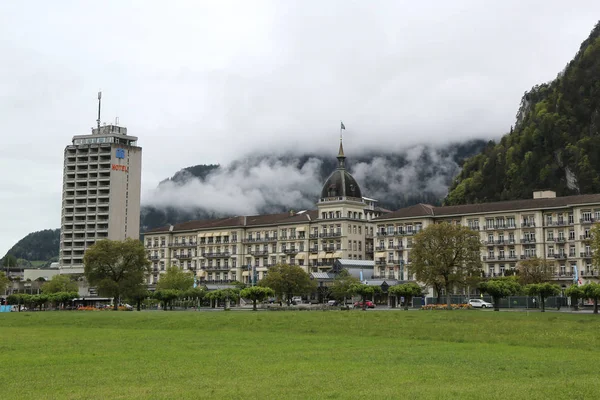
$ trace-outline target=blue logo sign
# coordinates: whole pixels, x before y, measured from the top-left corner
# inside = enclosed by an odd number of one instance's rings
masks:
[[[124,159],[125,157],[125,151],[126,150],[118,148],[120,149],[116,149],[116,158],[120,159]]]

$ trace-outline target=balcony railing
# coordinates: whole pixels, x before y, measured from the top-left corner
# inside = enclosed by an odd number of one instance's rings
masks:
[[[567,221],[563,220],[561,221],[545,221],[544,226],[548,227],[559,226],[565,226],[569,224]]]
[[[527,239],[528,238],[523,238],[519,241],[522,243],[536,243],[536,239],[535,238],[531,238]]]
[[[553,276],[554,279],[565,279],[572,280],[574,275],[572,272],[560,272],[558,273],[554,273]]]
[[[600,276],[600,275],[599,271],[595,270],[597,271],[582,271],[581,274],[583,277]]]
[[[524,221],[521,223],[521,227],[535,227],[536,225],[534,221]]]
[[[258,256],[267,255],[269,254],[269,251],[267,250],[252,250],[254,251],[250,251],[250,254],[254,256]]]
[[[386,249],[386,247],[384,246],[376,246],[375,249],[377,251],[385,251]]]
[[[191,253],[187,254],[176,254],[175,253],[174,258],[179,259],[189,259],[193,258],[193,257]]]
[[[286,249],[282,249],[283,253],[288,254],[294,254],[299,252],[299,250],[295,248],[284,248]]]
[[[590,252],[580,252],[580,257],[585,258],[590,258],[592,257],[592,253]]]
[[[535,253],[531,253],[529,254],[521,255],[520,258],[521,260],[525,260],[537,257]]]
[[[310,250],[309,250],[311,254],[315,254],[318,253],[319,249],[318,251],[318,248],[310,248]]]
[[[197,242],[189,242],[187,243],[169,243],[169,247],[173,247],[177,248],[184,247],[195,247],[197,246]]]
[[[580,221],[581,224],[590,224],[594,223],[596,219],[592,217],[593,218],[581,218]]]
[[[211,253],[204,252],[206,253],[202,253],[202,257],[213,258],[225,257],[229,257],[231,253],[229,252],[209,252]]]
[[[226,279],[212,280],[214,279],[201,279],[200,282],[204,284],[225,284],[232,283],[236,282],[236,280]]]
[[[214,270],[218,270],[220,271],[229,270],[234,267],[225,265],[221,265],[217,266],[218,265],[214,265],[212,266],[201,266],[200,269],[205,270],[209,270],[207,271]]]
[[[580,240],[591,240],[591,235],[580,235]]]
[[[319,234],[320,239],[321,238],[338,237],[342,236],[341,232],[332,232],[326,233],[328,232],[323,232]]]

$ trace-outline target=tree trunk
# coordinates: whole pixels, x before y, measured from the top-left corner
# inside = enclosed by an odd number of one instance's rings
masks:
[[[593,313],[595,314],[598,314],[598,297],[595,297],[594,300],[594,309]]]
[[[411,296],[405,296],[405,300],[404,309],[406,311],[408,311],[409,307],[409,305],[408,305],[412,298]]]
[[[137,311],[141,311],[141,299],[138,299],[137,302]]]
[[[451,300],[449,286],[450,285],[446,285],[446,298],[447,308],[448,310],[452,310],[451,304]]]
[[[257,311],[257,301],[255,298],[253,301],[253,311]]]
[[[545,297],[540,296],[541,308],[541,312],[545,312]]]
[[[571,305],[574,311],[578,311],[578,298],[574,297],[571,297]]]
[[[499,308],[499,304],[500,298],[498,297],[493,297],[494,303],[494,311],[500,311]]]
[[[118,311],[118,301],[116,300],[118,300],[115,296],[114,301],[113,310],[116,311]]]

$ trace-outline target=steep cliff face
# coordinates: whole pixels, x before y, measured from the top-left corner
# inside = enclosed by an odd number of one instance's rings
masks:
[[[490,142],[481,153],[467,160],[451,187],[445,203],[449,205],[489,201],[528,198],[535,189],[553,189],[560,195],[600,193],[600,22],[583,43],[574,58],[553,82],[535,86],[523,96],[517,115],[515,127],[497,143]]]
[[[290,154],[284,156],[256,155],[237,160],[226,166],[210,165],[199,165],[183,169],[161,183],[145,201],[142,211],[142,231],[156,227],[188,220],[232,215],[270,213],[310,208],[314,207],[325,179],[336,168],[337,162],[334,156],[313,153],[300,155]],[[447,193],[448,187],[458,172],[464,159],[480,152],[486,143],[483,139],[438,146],[415,146],[396,153],[381,152],[377,153],[348,155],[348,168],[359,184],[364,196],[378,199],[382,208],[395,209],[420,202],[439,204]]]

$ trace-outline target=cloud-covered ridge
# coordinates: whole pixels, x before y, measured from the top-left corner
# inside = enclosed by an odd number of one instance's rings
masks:
[[[334,156],[313,154],[295,155],[288,154],[280,156],[267,156],[255,155],[235,161],[225,166],[216,166],[202,173],[198,173],[197,167],[191,167],[178,173],[172,178],[163,182],[156,188],[146,193],[143,198],[142,226],[146,229],[167,223],[175,223],[190,219],[234,215],[247,215],[314,208],[324,181],[335,168],[337,162]],[[349,169],[360,185],[364,196],[378,199],[382,208],[395,209],[418,202],[439,203],[446,194],[450,183],[459,171],[461,160],[478,152],[484,146],[484,141],[472,141],[464,143],[441,146],[417,145],[395,153],[366,154],[349,157],[348,161]]]

